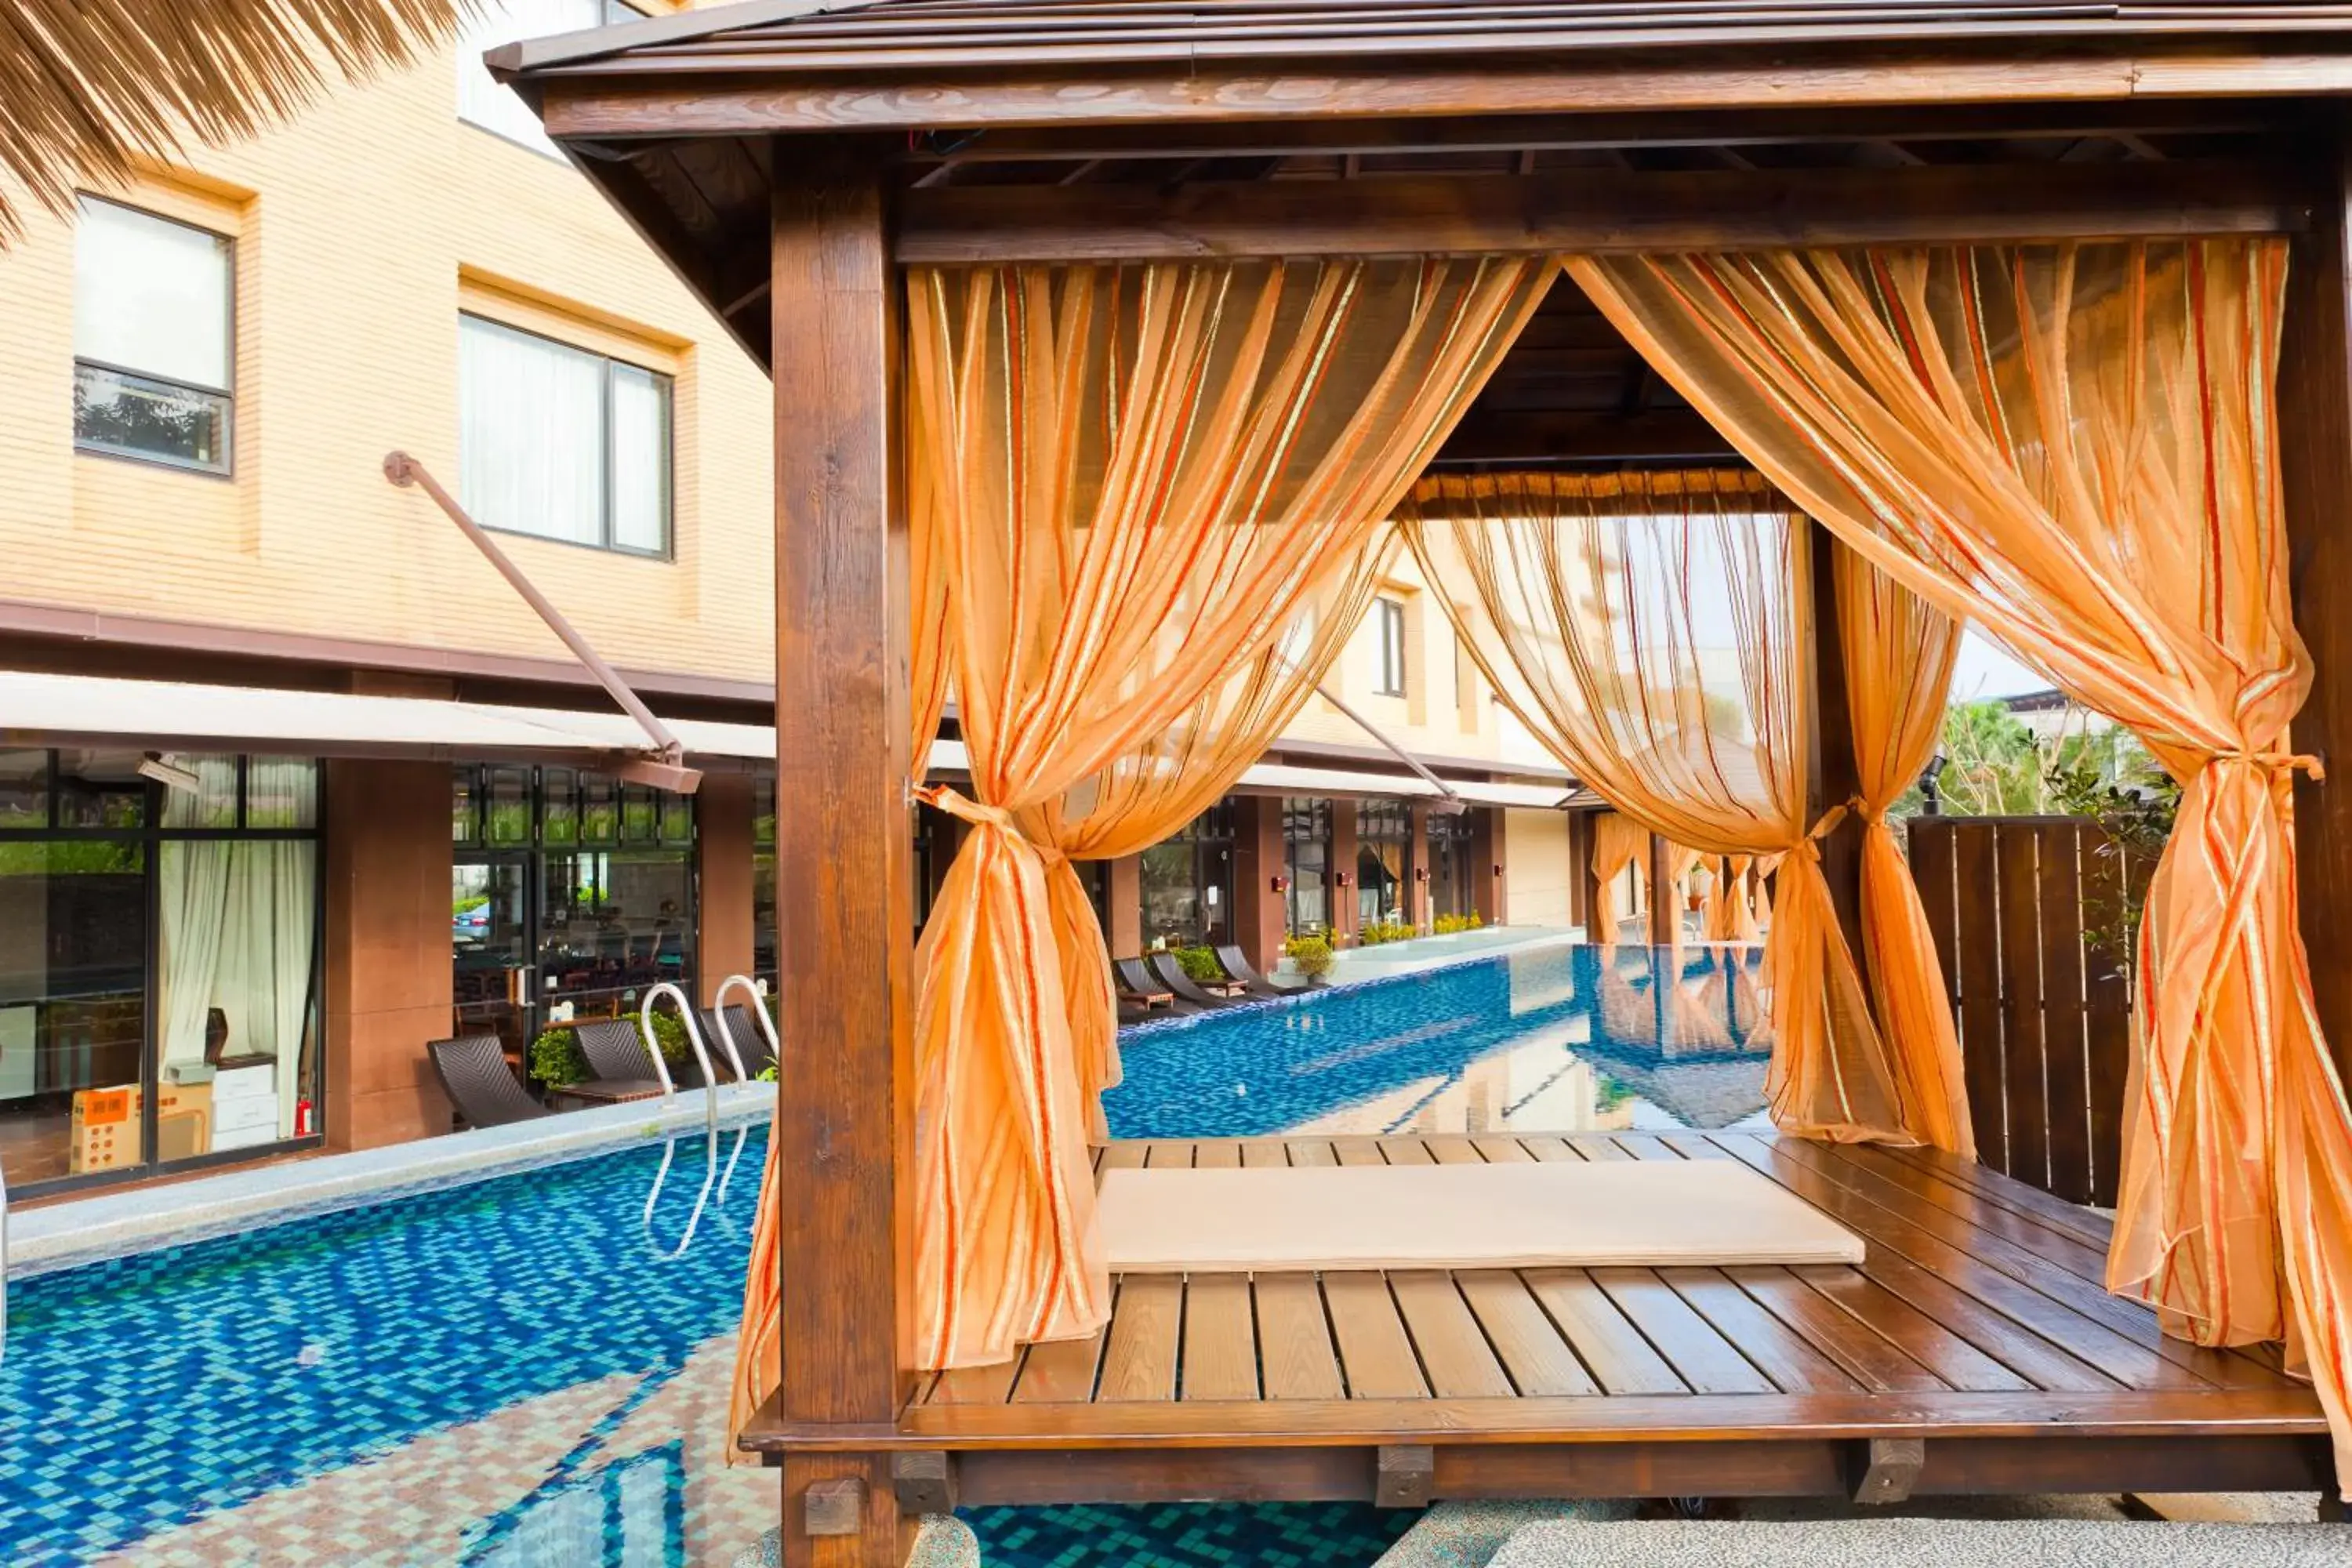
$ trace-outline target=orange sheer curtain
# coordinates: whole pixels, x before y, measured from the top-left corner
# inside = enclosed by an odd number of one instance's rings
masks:
[[[2284,241],[2237,239],[1572,260],[1575,278],[1658,370],[1793,497],[1873,563],[1954,616],[1977,622],[2077,698],[2126,723],[2184,785],[2179,822],[2149,889],[2135,981],[2137,1028],[2109,1286],[2156,1303],[2168,1331],[2212,1345],[2285,1338],[2292,1363],[2310,1369],[2336,1437],[2339,1472],[2352,1477],[2352,1115],[2318,1026],[2295,910],[2295,853],[2288,729],[2313,678],[2289,605],[2273,398],[2286,256]]]
[[[944,624],[973,780],[972,799],[941,791],[937,804],[972,823],[922,936],[916,1026],[916,1364],[936,1369],[1003,1361],[1024,1342],[1089,1334],[1108,1316],[1087,1149],[1094,1094],[1114,1071],[1111,994],[1094,919],[1067,865],[1066,840],[1091,852],[1171,829],[1224,787],[1264,742],[1234,712],[1275,713],[1280,703],[1234,697],[1235,672],[1276,648],[1303,608],[1359,558],[1379,522],[1466,406],[1550,279],[1538,261],[1402,258],[1340,263],[1269,262],[909,270],[909,482],[951,592]]]
[[[1618,941],[1623,921],[1633,912],[1621,900],[1624,894],[1624,873],[1629,867],[1636,867],[1644,884],[1648,879],[1649,832],[1622,814],[1613,811],[1597,814],[1592,835],[1591,870],[1598,883],[1605,909],[1595,911],[1597,919],[1606,919],[1607,928],[1597,934],[1596,940],[1612,943]]]
[[[1821,870],[1813,837],[1837,818],[1808,823],[1803,656],[1811,621],[1811,559],[1803,521],[1752,471],[1593,475],[1520,473],[1424,479],[1399,520],[1471,655],[1498,695],[1564,765],[1634,822],[1703,854],[1787,854],[1780,910],[1766,952],[1775,1042],[1769,1089],[1775,1125],[1811,1137],[1911,1142],[1900,1094]]]
[[[1706,911],[1705,933],[1708,941],[1753,943],[1761,939],[1752,896],[1749,874],[1755,858],[1742,855],[1727,857],[1716,863]]]
[[[1935,1146],[1973,1159],[1976,1154],[1957,1030],[1921,897],[1886,813],[1923,773],[1940,739],[1960,626],[1848,549],[1832,552],[1845,691],[1860,788],[1853,808],[1865,824],[1861,872],[1862,922],[1871,992],[1916,1131]]]

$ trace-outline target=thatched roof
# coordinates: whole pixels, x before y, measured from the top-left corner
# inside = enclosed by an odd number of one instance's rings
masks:
[[[478,9],[480,0],[0,0],[0,243],[22,231],[14,186],[55,212],[68,209],[78,185],[121,183],[140,156],[170,161],[192,139],[213,142],[247,134],[298,110],[337,78],[352,81],[409,62],[455,33],[460,19]]]

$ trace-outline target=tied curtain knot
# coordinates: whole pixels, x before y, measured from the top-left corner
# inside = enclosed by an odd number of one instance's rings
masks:
[[[1867,819],[1868,813],[1857,796],[1853,802],[1833,805],[1826,809],[1807,833],[1799,847],[1806,858],[1817,862],[1819,858],[1818,843],[1836,829],[1851,811]]]
[[[926,785],[914,790],[915,797],[940,811],[977,827],[995,828],[1013,837],[1028,847],[1048,870],[1067,858],[1060,847],[1049,843],[1040,843],[1024,832],[1011,811],[970,798],[946,785]]]
[[[2304,772],[2315,783],[2324,782],[2326,776],[2324,762],[2316,754],[2289,752],[2272,750],[2229,749],[2210,753],[2206,765],[2237,764],[2260,770],[2271,775],[2274,785],[2290,782],[2294,772]]]

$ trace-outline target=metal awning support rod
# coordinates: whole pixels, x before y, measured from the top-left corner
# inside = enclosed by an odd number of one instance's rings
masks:
[[[394,450],[384,458],[383,472],[394,485],[421,487],[646,734],[660,760],[635,762],[623,770],[625,775],[680,793],[693,793],[701,779],[699,771],[684,766],[684,745],[604,659],[421,463],[404,451]]]
[[[1465,812],[1469,805],[1452,787],[1402,746],[1363,715],[1318,683],[1316,692],[1437,790],[1442,798],[1436,809],[1451,814]]]

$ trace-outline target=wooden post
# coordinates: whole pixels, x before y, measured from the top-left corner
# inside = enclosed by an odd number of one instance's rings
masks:
[[[1474,911],[1486,926],[1506,924],[1507,910],[1507,818],[1502,807],[1473,807],[1471,814],[1471,830],[1466,849],[1472,858],[1471,879]]]
[[[1649,837],[1647,870],[1649,889],[1648,939],[1653,945],[1666,946],[1678,942],[1682,912],[1680,893],[1671,876],[1674,847],[1664,836],[1653,833]]]
[[[1405,918],[1410,925],[1425,931],[1433,921],[1433,872],[1429,847],[1428,822],[1430,810],[1426,803],[1415,802],[1408,806],[1410,835],[1406,858]]]
[[[707,773],[696,797],[697,938],[694,958],[697,999],[701,1005],[711,1005],[719,984],[730,973],[750,973],[754,967],[753,779],[746,773]]]
[[[1106,903],[1108,915],[1106,934],[1113,957],[1139,956],[1143,946],[1141,925],[1140,856],[1127,856],[1107,861]]]
[[[907,514],[898,485],[898,300],[878,158],[793,142],[777,149],[772,236],[776,485],[778,831],[779,935],[783,1061],[774,1132],[787,1181],[781,1188],[782,1418],[793,1425],[887,1425],[911,1385],[908,1276],[912,1230],[906,1182],[912,1164],[910,725]],[[898,1508],[887,1458],[853,1453],[786,1456],[782,1560],[792,1568],[899,1568]]]
[[[1330,877],[1332,900],[1329,922],[1334,946],[1352,942],[1360,927],[1358,803],[1354,797],[1339,796],[1331,800]]]
[[[1814,629],[1811,651],[1811,695],[1813,721],[1808,730],[1809,766],[1808,828],[1829,808],[1850,801],[1859,791],[1859,775],[1844,687],[1843,660],[1835,592],[1834,556],[1844,548],[1825,527],[1809,522]],[[1862,824],[1851,814],[1818,844],[1824,875],[1840,924],[1866,987],[1868,975],[1861,919]]]
[[[1600,929],[1607,922],[1607,896],[1592,869],[1593,828],[1598,813],[1580,808],[1568,813],[1570,870],[1570,910],[1571,922],[1583,926],[1589,942],[1612,942],[1616,933]]]
[[[2340,1072],[2352,1080],[2352,963],[2344,961],[2352,934],[2352,621],[2344,609],[2352,590],[2352,532],[2344,524],[2345,498],[2352,493],[2352,132],[2339,106],[2308,147],[2312,167],[2324,177],[2309,229],[2293,240],[2277,400],[2283,469],[2282,485],[2296,624],[2312,658],[2315,678],[2308,700],[2292,725],[2292,749],[2321,756],[2332,776],[2324,784],[2299,774],[2294,781],[2300,922],[2307,950],[2319,1018]]]
[[[1285,894],[1274,883],[1286,873],[1281,797],[1242,795],[1233,797],[1234,827],[1234,941],[1262,973],[1269,971],[1281,957],[1287,929],[1287,906]]]

